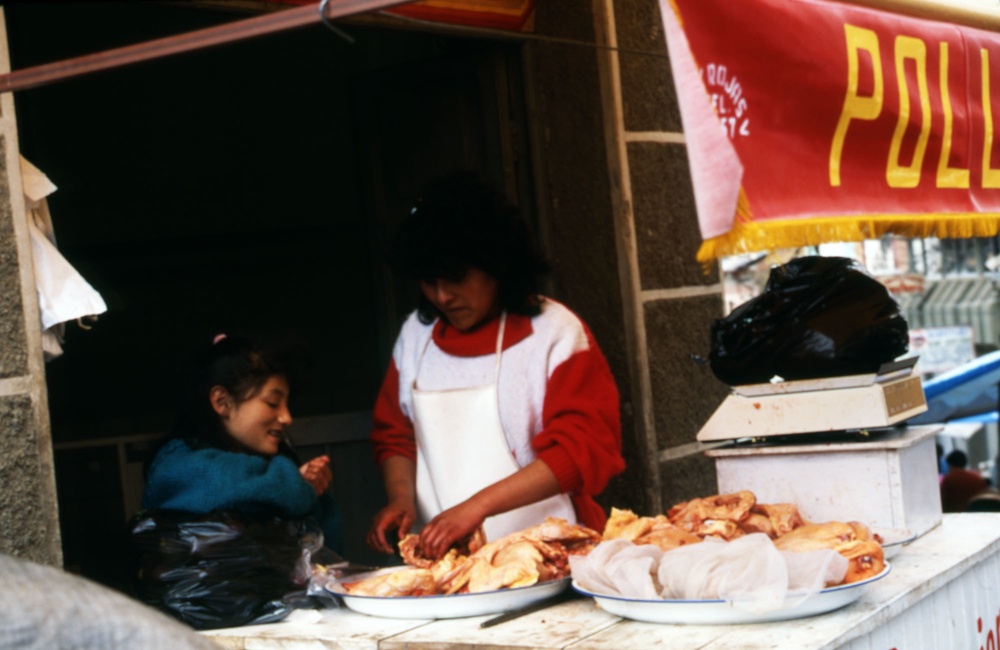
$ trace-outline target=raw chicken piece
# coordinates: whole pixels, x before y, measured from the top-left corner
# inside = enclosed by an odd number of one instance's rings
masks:
[[[569,523],[562,519],[548,518],[541,524],[512,534],[486,545],[469,557],[471,564],[468,592],[476,592],[527,586],[568,576],[570,571],[568,557],[575,554],[587,554],[600,540],[600,536],[593,530]]]
[[[419,547],[419,535],[411,533],[403,537],[398,544],[400,554],[406,564],[423,568],[430,568],[436,561],[423,556]],[[450,550],[454,550],[460,555],[470,555],[484,546],[485,542],[485,534],[481,526],[472,533],[453,544]]]
[[[687,544],[700,542],[701,538],[672,524],[663,514],[655,517],[640,517],[636,515],[632,511],[612,508],[611,516],[608,520],[603,535],[603,540],[620,539],[631,541],[636,544],[652,544],[665,551]]]
[[[588,528],[556,518],[548,518],[539,525],[519,531],[493,542],[485,543],[480,529],[457,547],[450,548],[443,557],[435,561],[422,556],[419,547],[419,537],[414,534],[407,535],[399,543],[400,552],[407,564],[413,567],[345,586],[352,595],[421,595],[467,593],[528,586],[541,582],[563,578],[569,575],[569,555],[585,555],[601,541],[600,534]],[[390,578],[399,574],[410,577]]]
[[[849,559],[849,565],[845,583],[856,582],[878,574],[884,569],[884,553],[880,544],[867,527],[859,522],[834,522],[806,524],[775,540],[775,545],[779,550],[801,552],[827,548],[832,549]]]
[[[701,537],[709,535],[728,540],[745,534],[738,525],[747,515],[756,502],[756,496],[748,490],[734,493],[694,499],[674,505],[667,513],[670,522],[679,527]]]
[[[779,537],[786,534],[807,523],[802,517],[795,505],[790,503],[768,504],[758,504],[751,508],[751,513],[762,514],[767,516],[774,528],[775,535]]]
[[[872,535],[867,526],[858,522],[845,522],[831,521],[831,522],[807,524],[779,537],[780,543],[776,544],[780,549],[796,551],[812,550],[816,548],[834,548],[839,545],[851,541],[872,539]]]
[[[763,514],[751,512],[739,524],[740,529],[746,534],[759,533],[763,533],[773,540],[777,536],[775,532],[775,528],[769,517]]]
[[[795,505],[790,503],[770,504],[756,503],[743,521],[739,524],[741,529],[746,533],[759,532],[765,533],[772,539],[785,535],[793,530],[806,524]]]
[[[360,596],[394,597],[405,596],[421,596],[435,593],[436,585],[434,576],[430,570],[422,568],[407,568],[375,576],[361,581],[350,583],[341,583],[347,593],[351,595]]]
[[[453,548],[448,551],[441,559],[433,564],[430,568],[434,576],[436,585],[436,592],[442,594],[452,594],[463,590],[469,582],[471,563],[468,556],[459,554],[458,550]]]
[[[587,553],[602,540],[600,533],[579,524],[570,524],[566,519],[548,517],[539,525],[511,534],[516,537],[525,537],[541,541],[550,544],[557,543],[570,554]]]

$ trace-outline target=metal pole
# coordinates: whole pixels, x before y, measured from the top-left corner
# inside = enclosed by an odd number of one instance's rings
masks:
[[[320,16],[319,4],[294,8],[182,34],[148,41],[105,51],[23,69],[0,75],[0,93],[17,91],[46,85],[66,79],[144,61],[302,27],[319,22],[382,9],[408,3],[401,0],[335,0],[325,5],[325,14]]]

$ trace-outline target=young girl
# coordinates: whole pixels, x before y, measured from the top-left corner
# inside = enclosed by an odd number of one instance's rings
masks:
[[[218,335],[198,361],[197,370],[171,439],[158,451],[148,469],[142,506],[148,510],[168,510],[199,514],[224,511],[256,517],[314,518],[324,532],[325,545],[339,550],[341,533],[339,511],[327,491],[332,479],[328,456],[321,456],[299,466],[287,442],[287,430],[292,421],[288,405],[293,377],[291,362],[278,353],[241,338]]]

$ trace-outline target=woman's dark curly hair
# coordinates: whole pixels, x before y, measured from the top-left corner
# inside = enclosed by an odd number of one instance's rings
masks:
[[[498,281],[498,296],[501,307],[512,313],[532,316],[539,314],[541,299],[539,292],[540,280],[550,269],[525,222],[519,217],[515,208],[495,189],[472,173],[463,170],[428,183],[395,237],[389,253],[389,264],[395,274],[402,278],[431,281],[440,278],[459,280],[470,268],[487,272]],[[416,310],[422,323],[430,323],[441,314],[422,293]]]
[[[182,401],[172,436],[183,439],[194,449],[210,447],[232,449],[233,445],[210,401],[211,388],[221,385],[238,405],[255,396],[272,376],[284,377],[293,393],[300,369],[300,362],[292,346],[284,344],[265,345],[241,336],[222,336],[201,350],[197,357],[195,371]]]

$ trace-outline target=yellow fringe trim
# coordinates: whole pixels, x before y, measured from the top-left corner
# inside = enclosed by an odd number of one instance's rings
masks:
[[[703,241],[697,253],[697,261],[707,263],[728,255],[816,245],[823,243],[857,241],[876,239],[887,234],[909,237],[966,238],[995,236],[1000,228],[1000,213],[894,214],[873,214],[812,217],[756,222],[747,217],[745,198],[741,190],[736,220],[733,228],[724,235]]]
[[[669,4],[675,15],[677,19],[679,25],[683,30],[683,21],[679,7],[677,5],[675,0],[669,0]]]

